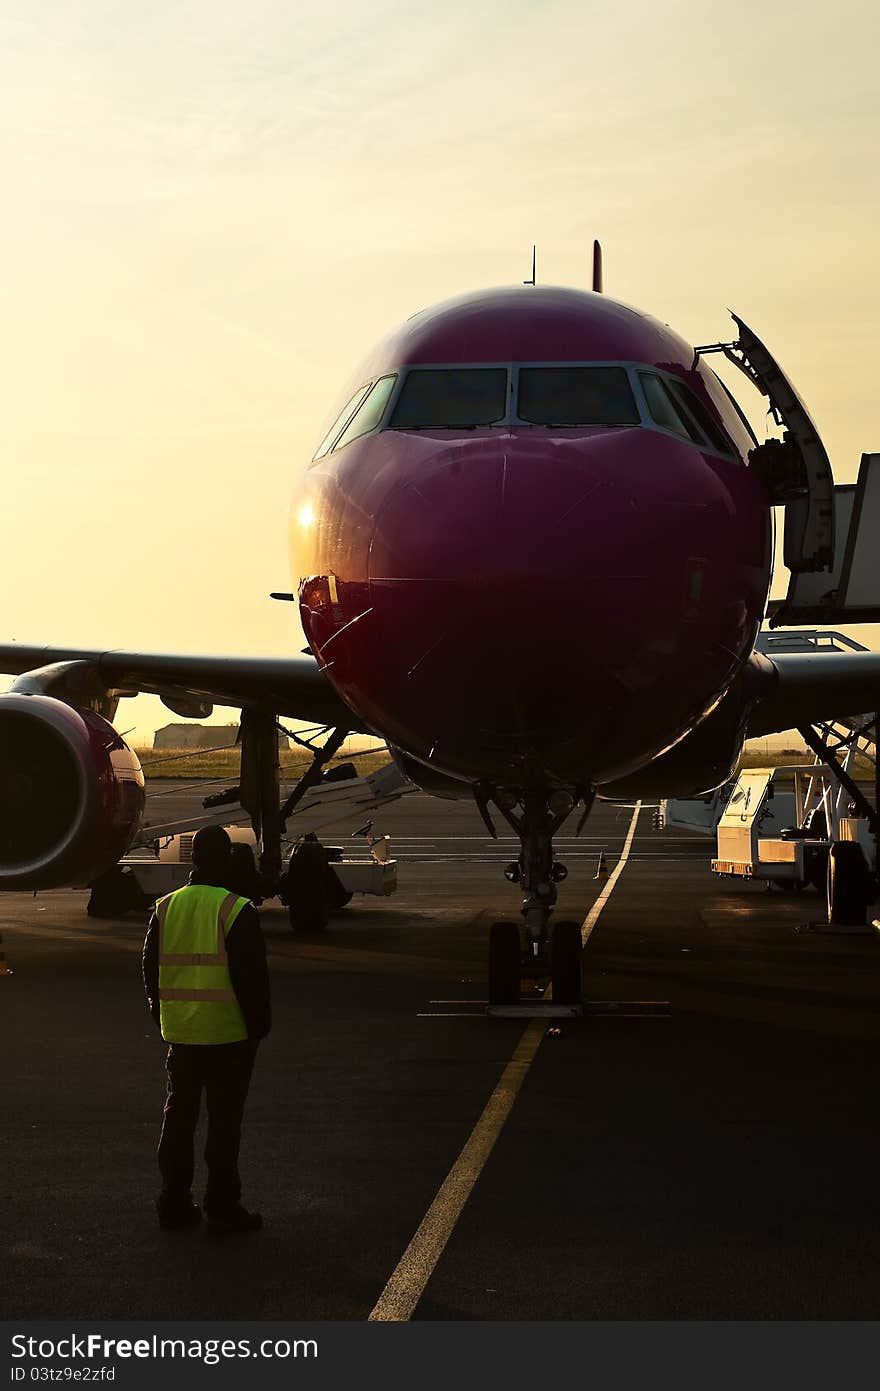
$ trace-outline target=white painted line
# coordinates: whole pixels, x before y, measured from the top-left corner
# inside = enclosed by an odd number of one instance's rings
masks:
[[[546,1021],[539,1018],[531,1021],[525,1028],[515,1049],[485,1107],[369,1316],[369,1321],[408,1321],[418,1303],[509,1115],[546,1031]],[[635,808],[619,862],[583,925],[582,934],[585,943],[618,880],[629,855],[641,805]]]
[[[624,868],[629,857],[642,803],[637,801],[620,857],[606,884],[583,923],[581,932],[582,941],[585,946],[600,915]]]
[[[483,1014],[462,1011],[458,1012],[417,1012],[416,1018],[459,1018],[482,1019],[484,1018]]]
[[[506,863],[504,857],[475,856],[466,854],[456,855],[439,855],[433,856],[400,852],[392,857],[402,864],[490,864],[497,865]],[[651,855],[636,851],[629,858],[640,863],[688,864],[698,867],[704,866],[709,862],[701,856],[691,855],[685,856]],[[586,856],[579,855],[566,857],[566,864],[590,862],[595,864],[596,854]]]

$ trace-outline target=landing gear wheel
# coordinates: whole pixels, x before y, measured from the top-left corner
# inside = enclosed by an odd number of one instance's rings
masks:
[[[864,926],[866,922],[866,908],[872,897],[869,873],[861,847],[855,842],[839,841],[832,844],[828,859],[827,894],[828,923],[844,926]]]
[[[288,906],[289,923],[293,931],[306,933],[322,931],[327,925],[328,913],[325,890],[328,873],[328,855],[326,849],[313,834],[295,846],[291,854],[285,879],[284,893]]]
[[[520,934],[518,925],[512,921],[500,921],[492,924],[490,930],[488,992],[490,1005],[510,1004],[517,1003],[520,997],[521,955]]]
[[[582,958],[583,948],[580,923],[573,921],[559,921],[553,926],[551,944],[552,997],[555,1003],[579,1006],[582,1002]]]
[[[353,895],[346,889],[333,867],[331,862],[326,867],[324,882],[322,886],[324,903],[327,910],[331,914],[340,910],[349,904]]]

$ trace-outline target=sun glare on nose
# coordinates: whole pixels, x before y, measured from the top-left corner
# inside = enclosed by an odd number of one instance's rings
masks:
[[[297,514],[297,521],[301,528],[309,528],[314,525],[316,518],[316,514],[312,502],[307,499],[299,508]]]

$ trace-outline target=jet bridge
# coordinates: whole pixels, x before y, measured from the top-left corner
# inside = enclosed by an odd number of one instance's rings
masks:
[[[770,607],[770,627],[811,623],[880,622],[880,453],[863,454],[856,484],[837,484],[834,489],[835,542],[833,564],[829,569],[818,572],[792,571],[786,598]]]

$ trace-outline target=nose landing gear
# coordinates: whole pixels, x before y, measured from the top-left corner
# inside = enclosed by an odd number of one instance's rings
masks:
[[[487,802],[491,799],[519,837],[521,844],[519,860],[507,866],[505,877],[522,885],[522,914],[525,929],[523,945],[517,923],[510,921],[493,923],[490,933],[489,954],[489,1007],[516,1005],[520,999],[522,976],[534,978],[550,977],[552,1000],[556,1005],[581,1007],[581,971],[582,947],[580,923],[560,920],[550,931],[550,921],[557,899],[557,884],[567,876],[566,867],[553,858],[553,837],[581,797],[586,806],[578,831],[583,824],[593,802],[593,791],[570,793],[564,790],[527,790],[513,803],[509,792],[482,789],[477,798],[485,819]]]

